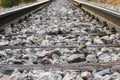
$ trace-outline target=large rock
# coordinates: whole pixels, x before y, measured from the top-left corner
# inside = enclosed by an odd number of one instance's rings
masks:
[[[49,52],[44,50],[42,51],[38,51],[34,54],[38,57],[45,57],[48,53],[49,55]]]
[[[103,70],[96,73],[103,76],[105,75],[110,74],[111,74],[110,70],[108,69]]]
[[[7,75],[1,74],[0,72],[0,80],[10,80],[9,76]]]
[[[87,56],[86,59],[87,62],[97,62],[98,61],[96,55],[95,54],[91,54]]]
[[[120,73],[116,72],[115,71],[112,75],[112,79],[115,79],[119,80],[120,78]]]
[[[51,55],[55,55],[53,54],[60,56],[62,55],[60,51],[61,50],[56,49],[51,51],[47,54],[46,55],[46,56],[51,57],[53,56]]]
[[[65,74],[65,75],[62,80],[83,80],[81,76],[76,73],[72,72],[73,73],[69,73]]]
[[[93,75],[89,72],[87,71],[83,72],[81,74],[82,79],[83,78],[89,78]]]
[[[98,57],[99,61],[102,62],[108,62],[112,60],[112,57],[106,53],[107,54],[104,54]]]
[[[9,42],[7,41],[0,41],[0,46],[4,46],[9,44]]]
[[[7,55],[4,51],[0,51],[0,58],[7,57]]]
[[[39,80],[62,80],[62,76],[60,74],[49,72],[43,72],[45,73],[40,73],[40,75],[38,79]]]
[[[78,62],[82,62],[85,61],[85,55],[83,54],[73,54],[67,58],[67,61],[70,63]]]

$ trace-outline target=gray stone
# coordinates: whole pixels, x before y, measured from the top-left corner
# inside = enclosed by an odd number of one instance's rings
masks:
[[[34,54],[39,57],[45,57],[48,53],[49,55],[49,52],[44,50],[42,51],[38,51]]]
[[[73,79],[79,80],[83,80],[81,76],[80,75],[71,73],[72,74],[67,73],[67,75],[66,73],[62,80],[75,80]]]
[[[99,52],[96,52],[97,56],[98,57],[102,55],[103,54],[105,54],[101,51],[97,51]]]
[[[99,58],[98,58],[100,62],[108,62],[112,60],[110,55],[106,54],[102,54],[104,55],[99,56]]]
[[[103,47],[102,49],[101,47],[101,52],[105,53],[109,53],[109,51],[112,51],[108,48]]]
[[[31,63],[37,62],[38,58],[38,57],[34,55],[30,55],[32,56],[29,56],[29,62],[33,62]]]
[[[67,61],[70,63],[78,62],[82,62],[85,61],[85,57],[84,54],[73,54],[67,58]]]
[[[120,73],[116,72],[115,71],[112,75],[112,79],[116,79],[116,80],[120,79]]]
[[[94,79],[97,80],[102,80],[102,76],[99,74],[94,74]]]
[[[57,49],[51,51],[47,54],[46,55],[46,56],[51,57],[52,57],[53,54],[55,54],[59,56],[61,56],[62,55],[60,51]]]
[[[108,69],[103,70],[96,73],[103,76],[105,75],[110,74],[111,74],[110,70]]]
[[[56,73],[56,74],[49,72],[44,72],[43,74],[42,72],[38,79],[39,80],[62,80],[62,76],[61,75]]]
[[[87,56],[86,59],[87,62],[97,62],[98,60],[95,54],[91,54]]]
[[[7,55],[4,51],[0,51],[0,58],[7,57]]]
[[[111,76],[112,75],[105,75],[104,77],[103,75],[103,80],[108,80],[112,79]]]

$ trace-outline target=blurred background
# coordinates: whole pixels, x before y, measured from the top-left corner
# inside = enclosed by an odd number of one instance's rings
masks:
[[[0,0],[0,6],[5,8],[8,7],[12,7],[18,5],[24,4],[37,1],[38,0]]]
[[[41,1],[39,0],[0,0],[0,8],[12,7],[18,5],[24,4],[36,1]],[[86,1],[98,3],[109,5],[115,6],[116,7],[120,7],[120,0],[84,0]]]
[[[114,6],[120,7],[120,0],[86,0],[89,1],[98,3],[107,4]]]

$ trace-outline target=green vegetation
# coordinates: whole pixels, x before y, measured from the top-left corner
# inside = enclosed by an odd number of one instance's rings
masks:
[[[28,3],[29,2],[33,2],[37,0],[23,0]]]
[[[12,7],[18,5],[19,5],[19,0],[2,0],[2,6],[5,7]]]
[[[1,0],[0,1],[0,7],[1,5]]]
[[[31,2],[37,1],[35,0],[2,0],[1,3],[2,6],[6,8],[7,7],[12,7],[20,4],[22,1],[26,3]]]

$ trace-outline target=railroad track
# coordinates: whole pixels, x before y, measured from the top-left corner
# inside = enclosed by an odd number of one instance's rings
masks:
[[[3,23],[0,24],[2,27],[0,38],[1,42],[0,43],[0,51],[1,49],[0,58],[1,61],[0,66],[0,72],[3,74],[7,74],[8,70],[13,72],[16,68],[20,70],[20,71],[29,70],[42,70],[47,71],[51,70],[56,71],[62,71],[66,70],[81,71],[79,72],[85,71],[89,71],[91,72],[95,70],[97,71],[101,71],[107,69],[119,71],[120,65],[119,60],[120,44],[119,42],[120,38],[119,27],[120,25],[118,19],[120,19],[119,14],[110,12],[97,7],[81,1],[75,0],[68,0],[71,2],[75,5],[77,6],[77,8],[67,1],[66,0],[64,4],[62,1],[64,0],[52,0],[54,1],[45,0],[45,1],[35,4],[31,6],[15,10],[12,12],[5,13],[0,15],[0,19]],[[103,18],[105,18],[105,22],[101,22],[103,21],[95,16],[99,16],[103,17],[102,14],[106,14],[109,16]],[[26,16],[24,20],[22,17],[26,15],[24,14],[28,14],[31,16]],[[15,22],[13,21],[11,22],[12,17],[10,16],[14,17]],[[114,21],[108,18],[110,15],[111,17]],[[23,20],[20,22],[16,22],[16,18],[18,21]],[[110,24],[112,24],[112,27],[109,27]],[[51,2],[50,6],[47,4]],[[118,57],[113,58],[114,55]],[[97,12],[94,15],[93,12]],[[7,27],[3,27],[7,25],[9,26]],[[101,11],[100,15],[98,12]],[[70,25],[68,24],[65,23],[70,23]],[[46,8],[42,7],[46,6]],[[108,56],[106,57],[103,56]]]
[[[70,0],[71,2],[77,6],[82,8],[87,11],[97,16],[98,18],[99,16],[99,20],[100,19],[107,22],[111,25],[111,24],[115,26],[116,28],[120,29],[120,22],[119,24],[120,17],[120,13],[118,12],[117,12],[107,9],[94,5],[88,3],[83,1],[77,0]]]
[[[41,2],[35,3],[31,5],[28,5],[14,10],[11,10],[7,12],[4,12],[0,14],[0,28],[4,28],[6,26],[11,23],[15,21],[16,22],[19,21],[21,17],[22,18],[23,17],[24,18],[25,16],[28,16],[30,14],[30,12],[32,13],[33,12],[37,11],[38,10],[42,9],[43,7],[45,7],[46,5],[48,5],[49,2],[50,2],[50,0],[45,0],[40,2]],[[52,1],[52,0],[51,1]]]

